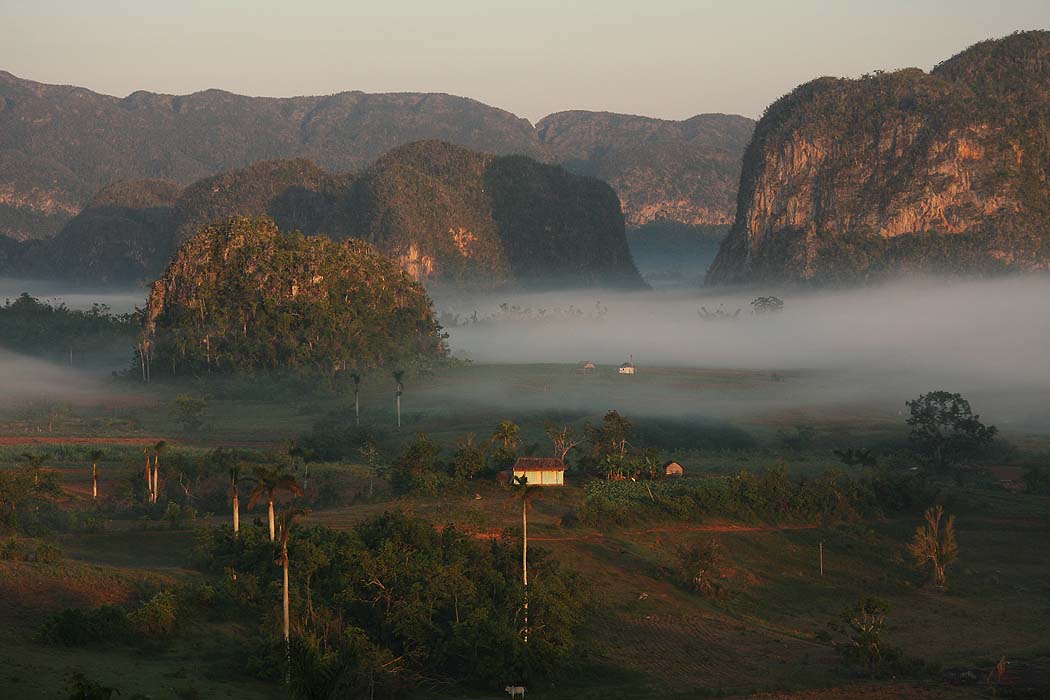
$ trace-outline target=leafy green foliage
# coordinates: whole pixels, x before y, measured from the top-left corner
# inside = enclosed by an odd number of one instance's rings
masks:
[[[586,485],[587,494],[574,517],[581,524],[602,529],[665,521],[694,522],[715,517],[776,522],[809,522],[825,519],[852,519],[863,513],[889,512],[912,506],[927,495],[914,478],[880,473],[854,479],[835,472],[828,472],[816,478],[790,479],[786,468],[780,467],[758,474],[746,471],[730,476],[708,476],[648,482],[618,481],[594,481]]]
[[[907,423],[911,428],[910,439],[917,456],[927,467],[936,472],[944,472],[956,469],[969,460],[977,458],[991,443],[998,431],[995,426],[985,426],[973,412],[968,401],[959,394],[945,391],[933,391],[906,403],[910,413]]]
[[[42,302],[27,293],[22,293],[16,300],[7,300],[0,310],[0,345],[19,352],[65,359],[72,353],[77,357],[101,351],[123,350],[131,347],[142,318],[138,313],[113,315],[107,306],[95,304],[87,311],[69,309],[63,304],[53,305],[46,301]]]
[[[580,580],[562,571],[557,563],[538,554],[531,559],[530,617],[534,629],[526,646],[518,636],[521,600],[520,549],[509,543],[480,544],[451,525],[438,532],[429,522],[390,512],[346,532],[317,527],[294,529],[288,541],[293,623],[292,686],[302,698],[326,697],[335,688],[351,691],[374,688],[377,697],[398,697],[425,680],[451,681],[491,689],[503,687],[509,677],[541,682],[572,665],[584,596]],[[237,581],[228,580],[227,593],[268,621],[263,623],[276,635],[277,629],[265,615],[274,607],[274,597],[262,593],[279,585],[280,569],[274,565],[274,551],[261,528],[246,527],[236,539],[227,529],[203,531],[198,547],[203,566],[216,572],[237,562]]]
[[[168,636],[174,633],[178,617],[179,604],[174,591],[161,591],[155,595],[141,607],[127,616],[127,621],[130,629],[145,637],[152,638]]]
[[[349,366],[371,368],[399,360],[444,355],[445,348],[425,290],[368,244],[354,239],[340,244],[325,238],[281,233],[270,220],[237,218],[204,229],[181,248],[166,276],[154,284],[147,327],[153,342],[153,368],[171,374],[270,370],[279,369],[327,373]]]

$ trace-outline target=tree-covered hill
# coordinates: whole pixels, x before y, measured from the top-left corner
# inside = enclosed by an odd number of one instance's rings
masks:
[[[125,183],[107,189],[52,240],[26,242],[0,262],[0,270],[14,276],[59,277],[92,284],[127,284],[155,278],[163,270],[177,245],[211,222],[234,216],[268,216],[284,230],[298,230],[339,240],[354,236],[370,241],[420,281],[470,287],[534,286],[642,286],[626,243],[623,219],[615,193],[605,183],[523,157],[495,156],[429,140],[396,148],[359,174],[333,174],[303,159],[267,161],[199,181],[178,192],[169,184],[152,181]]]
[[[77,87],[40,84],[0,71],[0,235],[19,239],[51,237],[102,188],[121,180],[162,179],[184,184],[264,160],[306,158],[331,171],[359,170],[392,148],[419,140],[439,139],[471,149],[494,153],[528,155],[547,162],[569,162],[580,172],[621,183],[629,223],[645,223],[657,209],[687,223],[717,223],[732,213],[723,190],[727,181],[734,191],[744,139],[754,122],[740,117],[701,115],[684,122],[573,112],[573,125],[593,117],[595,124],[584,136],[577,127],[569,137],[561,127],[565,115],[551,115],[540,130],[511,113],[470,99],[443,94],[345,92],[328,96],[281,98],[246,97],[214,89],[179,97],[140,91],[121,99]],[[672,190],[678,205],[658,207],[673,182],[662,176],[658,184],[662,193],[645,194],[646,173],[681,173],[682,188]],[[609,119],[629,119],[629,128],[607,130]]]
[[[153,376],[187,373],[280,370],[327,373],[342,369],[367,369],[444,356],[445,348],[429,298],[422,286],[368,243],[354,238],[339,243],[327,238],[280,231],[271,219],[237,217],[206,227],[183,243],[162,277],[153,284],[146,311],[145,350]]]

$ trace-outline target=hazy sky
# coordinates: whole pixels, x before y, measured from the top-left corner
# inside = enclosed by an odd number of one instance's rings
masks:
[[[575,108],[626,112],[671,118],[716,111],[758,116],[767,104],[800,83],[820,75],[854,76],[872,70],[916,66],[926,69],[975,42],[1021,29],[1050,28],[1050,0],[883,0],[879,2],[846,0],[741,1],[733,0],[528,0],[411,0],[0,0],[0,69],[41,82],[75,84],[120,97],[138,89],[181,94],[214,87],[246,94],[280,96],[329,93],[353,89],[368,91],[438,91],[469,96],[535,120],[551,112]]]

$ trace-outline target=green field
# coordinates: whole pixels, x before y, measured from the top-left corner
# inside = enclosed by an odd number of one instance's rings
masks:
[[[1050,526],[1050,498],[1007,490],[1001,482],[1019,480],[1023,467],[1045,463],[1049,442],[1043,434],[1005,433],[1012,450],[1000,450],[981,464],[980,476],[965,483],[937,482],[938,498],[956,518],[961,554],[944,592],[926,584],[903,548],[921,517],[917,510],[846,522],[770,522],[716,517],[603,529],[565,526],[564,518],[581,506],[590,477],[569,471],[564,489],[547,488],[530,517],[530,551],[541,548],[586,579],[590,593],[578,666],[570,676],[529,691],[536,698],[716,697],[873,698],[1034,697],[1050,683],[1050,569],[1044,550]],[[255,639],[256,621],[201,618],[184,621],[171,641],[143,646],[65,647],[44,642],[38,631],[47,615],[63,608],[118,604],[132,609],[165,587],[199,585],[211,580],[193,564],[196,531],[228,521],[227,511],[202,506],[194,519],[167,520],[160,514],[98,508],[90,500],[90,450],[102,446],[107,456],[100,465],[103,500],[114,498],[118,484],[140,478],[143,446],[162,438],[174,445],[163,460],[225,446],[278,452],[322,421],[353,416],[353,399],[344,386],[304,393],[273,383],[204,382],[189,386],[100,383],[67,405],[50,396],[13,406],[0,417],[0,467],[14,468],[23,452],[46,454],[45,466],[62,474],[64,521],[24,540],[31,548],[50,541],[63,552],[58,561],[0,561],[0,696],[66,699],[73,671],[121,689],[121,698],[285,698],[279,682],[258,679],[251,652],[269,641]],[[522,451],[547,455],[544,420],[581,427],[614,408],[631,417],[666,457],[683,463],[687,478],[785,465],[794,476],[815,475],[838,465],[831,449],[870,445],[895,465],[908,442],[899,404],[857,401],[799,406],[791,397],[826,380],[822,376],[717,370],[651,369],[626,379],[607,367],[588,377],[565,365],[461,366],[406,379],[402,430],[395,430],[393,382],[384,376],[366,377],[361,398],[362,420],[384,429],[380,459],[389,463],[400,445],[421,431],[448,446],[471,434],[484,442],[504,417],[522,427]],[[308,523],[344,530],[387,510],[401,509],[442,526],[452,522],[478,537],[518,537],[521,516],[492,478],[453,483],[437,494],[396,496],[356,458],[311,464]],[[892,606],[883,638],[916,663],[909,675],[869,679],[843,663],[817,635],[846,606],[864,596],[880,596]],[[673,573],[677,550],[714,539],[719,544],[718,596],[690,592]],[[172,414],[176,394],[208,396],[203,429],[185,432]],[[1012,662],[1009,685],[991,687],[984,680],[1002,655]],[[432,691],[436,697],[498,697],[447,686]],[[978,682],[948,686],[954,668],[970,671]],[[266,516],[260,507],[241,520]],[[824,576],[817,554],[823,544]]]

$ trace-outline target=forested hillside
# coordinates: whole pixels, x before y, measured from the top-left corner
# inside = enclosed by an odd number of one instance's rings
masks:
[[[0,235],[19,239],[51,237],[101,189],[121,180],[160,179],[184,184],[270,159],[306,158],[331,171],[359,170],[390,149],[418,140],[439,139],[468,148],[503,155],[526,155],[609,180],[621,192],[629,224],[641,224],[658,216],[690,223],[723,223],[730,217],[742,150],[753,121],[740,117],[703,114],[681,122],[587,112],[559,113],[541,121],[539,129],[511,113],[470,99],[443,94],[345,92],[327,96],[276,98],[247,97],[213,89],[180,97],[139,91],[120,99],[77,87],[40,84],[0,71]],[[646,182],[656,175],[651,192]]]
[[[430,140],[397,148],[357,175],[329,173],[310,161],[299,159],[263,162],[196,182],[180,191],[169,183],[154,181],[122,183],[104,191],[53,239],[10,245],[6,264],[0,247],[0,272],[14,276],[63,278],[87,284],[120,285],[152,280],[162,272],[177,245],[211,222],[234,216],[269,216],[284,230],[298,230],[339,240],[354,237],[370,241],[415,277],[428,283],[490,288],[508,286],[594,286],[637,287],[642,285],[627,246],[623,219],[615,193],[605,183],[523,157],[490,155]]]

